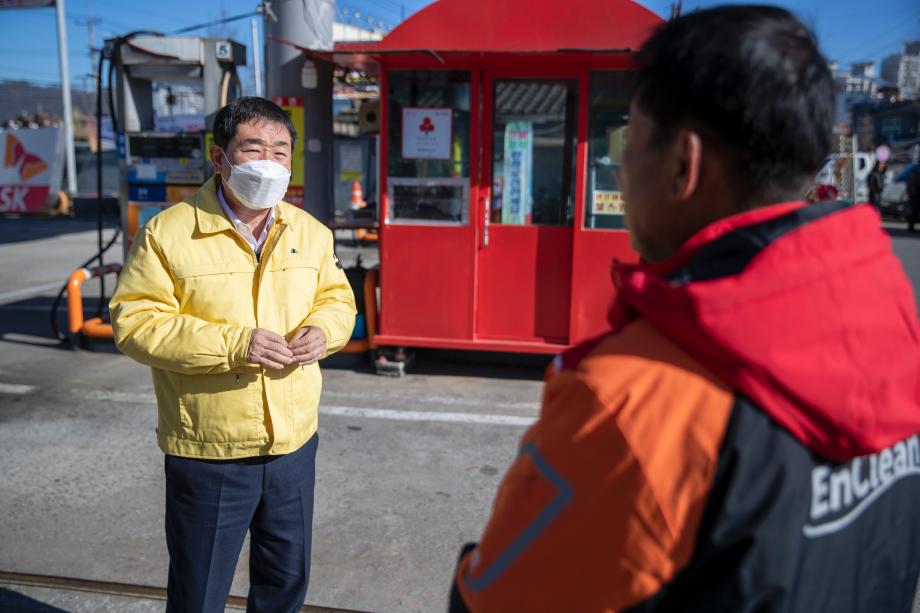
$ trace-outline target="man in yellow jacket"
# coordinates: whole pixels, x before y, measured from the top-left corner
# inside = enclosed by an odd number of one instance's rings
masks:
[[[166,534],[169,556],[168,611],[223,611],[245,534],[251,532],[249,610],[264,611],[294,610],[303,603],[309,578],[317,432],[317,409],[322,388],[318,361],[343,347],[352,333],[355,313],[354,296],[334,253],[332,233],[309,214],[282,201],[289,179],[296,130],[285,112],[267,99],[247,97],[235,100],[216,114],[210,152],[215,174],[190,201],[176,204],[153,218],[138,232],[110,304],[117,345],[126,355],[151,367],[158,406],[157,441],[165,456],[166,490]]]

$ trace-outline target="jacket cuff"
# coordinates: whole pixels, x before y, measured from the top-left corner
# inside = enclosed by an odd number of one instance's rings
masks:
[[[250,364],[247,359],[252,335],[256,329],[252,327],[242,327],[234,346],[232,346],[228,357],[230,369],[247,365]]]
[[[342,344],[336,342],[332,337],[331,329],[327,323],[320,318],[313,316],[315,317],[308,317],[301,326],[303,328],[312,326],[320,329],[326,337],[327,345],[326,351],[322,358],[327,357],[341,348]],[[345,342],[347,343],[347,338]]]

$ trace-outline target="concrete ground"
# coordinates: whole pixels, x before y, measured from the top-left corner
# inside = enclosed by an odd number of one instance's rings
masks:
[[[167,559],[163,534],[163,458],[154,441],[155,410],[149,371],[101,343],[92,351],[76,352],[60,348],[49,332],[49,308],[57,289],[76,265],[94,250],[95,238],[91,221],[0,219],[0,465],[0,571],[47,575],[165,587]],[[461,545],[478,537],[500,478],[515,453],[520,435],[538,413],[542,368],[535,362],[520,364],[447,361],[448,354],[425,353],[412,375],[400,380],[376,377],[362,360],[343,355],[327,363],[321,412],[312,575],[308,603],[364,611],[444,611],[454,564]],[[162,611],[163,602],[0,582],[0,611]],[[920,288],[920,239],[891,224],[889,233],[915,289]],[[367,264],[375,261],[374,249],[341,245],[338,255],[347,265],[360,253]],[[244,549],[231,593],[245,597],[247,589],[246,553]],[[86,289],[88,311],[94,307],[92,284]],[[111,261],[121,260],[117,248]]]
[[[49,307],[58,287],[96,244],[92,223],[76,220],[0,220],[0,464],[0,514],[0,570],[165,587],[167,558],[163,534],[163,458],[154,441],[155,408],[149,370],[114,351],[110,343],[99,343],[93,351],[76,352],[59,348],[49,332]],[[520,435],[537,414],[542,374],[540,365],[450,363],[429,352],[412,375],[403,379],[378,378],[358,356],[342,356],[327,363],[321,414],[312,575],[308,603],[366,611],[436,611],[445,609],[455,559],[463,543],[477,539],[500,477],[514,455]],[[116,597],[0,584],[0,610],[14,596],[70,611],[162,610],[162,602],[125,601]],[[375,263],[374,248],[353,248],[344,240],[337,251],[347,266],[360,252],[367,265]],[[245,549],[231,593],[245,597],[248,586]],[[87,312],[95,308],[94,286],[85,290]],[[120,260],[120,251],[113,250],[112,261]]]

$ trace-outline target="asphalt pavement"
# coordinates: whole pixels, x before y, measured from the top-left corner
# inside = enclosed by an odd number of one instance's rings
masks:
[[[0,611],[163,611],[163,602],[156,593],[140,590],[134,595],[73,587],[75,579],[162,590],[166,582],[167,557],[163,533],[163,458],[154,440],[155,408],[149,371],[114,350],[110,342],[97,343],[90,352],[64,349],[50,334],[49,311],[58,288],[97,245],[93,221],[62,219],[0,219],[0,464]],[[310,605],[362,611],[444,611],[456,557],[463,543],[478,538],[500,478],[515,454],[519,437],[538,414],[542,372],[539,361],[502,358],[483,363],[455,354],[424,352],[412,374],[402,379],[378,378],[359,356],[340,356],[326,363],[321,409],[312,577],[307,600]],[[916,291],[920,286],[920,237],[888,223],[894,247]],[[366,265],[376,262],[375,249],[341,241],[338,252],[346,266],[360,254]],[[244,597],[248,588],[245,548],[230,593]],[[98,285],[87,284],[85,307],[89,313],[96,309]],[[56,583],[46,577],[67,578],[71,583]],[[120,249],[115,248],[110,261],[120,261]]]

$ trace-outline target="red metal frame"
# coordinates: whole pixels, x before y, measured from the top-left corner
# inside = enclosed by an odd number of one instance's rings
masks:
[[[511,226],[490,223],[490,245],[482,248],[485,219],[484,202],[487,195],[491,200],[493,179],[494,84],[500,80],[560,80],[578,83],[578,72],[575,66],[538,69],[531,67],[514,69],[483,70],[482,121],[480,135],[484,140],[481,149],[479,184],[483,194],[477,201],[477,215],[480,239],[476,260],[475,341],[480,342],[496,341],[544,344],[560,349],[567,345],[570,301],[568,282],[571,272],[571,255],[574,230],[571,226]]]
[[[381,112],[381,243],[381,292],[380,345],[403,344],[388,341],[388,337],[402,336],[443,338],[447,341],[465,341],[473,338],[473,312],[468,306],[474,291],[474,246],[476,229],[472,216],[473,206],[467,225],[449,226],[400,223],[389,223],[388,173],[389,153],[389,107],[386,95],[382,95]],[[477,132],[479,128],[477,113],[472,105],[479,95],[479,84],[471,73],[470,94],[471,98],[470,181],[469,197],[472,202],[478,196],[472,169],[478,144]],[[397,67],[387,65],[382,74],[381,91],[387,92],[389,80],[388,71]],[[399,70],[416,70],[412,62],[398,64]],[[447,67],[452,70],[473,70],[471,64]]]

